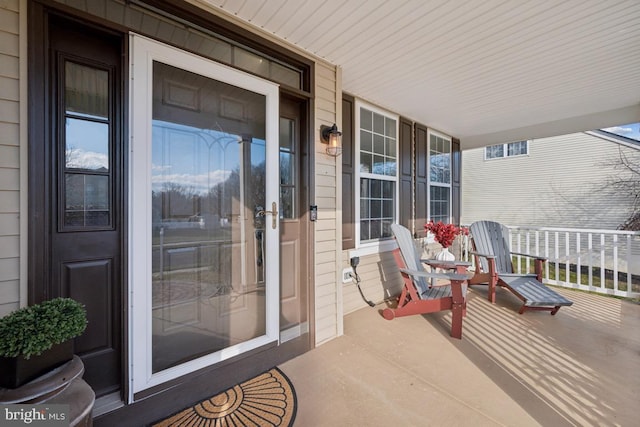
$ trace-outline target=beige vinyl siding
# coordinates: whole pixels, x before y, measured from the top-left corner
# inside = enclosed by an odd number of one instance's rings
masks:
[[[626,219],[631,211],[634,196],[616,191],[606,184],[610,178],[621,173],[612,166],[619,158],[621,152],[640,160],[640,151],[587,133],[575,133],[556,137],[537,139],[529,142],[529,154],[525,156],[484,160],[484,149],[467,150],[463,152],[462,188],[462,223],[468,224],[474,221],[484,219],[494,220],[510,225],[604,229],[614,229]]]
[[[19,134],[19,17],[19,0],[0,2],[0,317],[18,308],[20,299],[19,290],[20,253],[19,192],[20,181]]]
[[[336,85],[338,74],[336,67],[327,64],[317,63],[315,69],[316,94],[315,103],[315,124],[314,128],[315,154],[315,203],[318,207],[318,219],[315,224],[315,300],[316,344],[320,344],[336,337],[341,334],[339,318],[342,314],[339,295],[340,290],[336,283],[337,273],[337,258],[341,244],[341,239],[338,235],[337,209],[338,205],[337,176],[338,158],[329,157],[324,153],[326,146],[319,141],[319,130],[321,125],[329,125],[337,121],[337,100],[342,98],[337,95]]]
[[[360,286],[365,297],[369,300],[377,304],[383,301],[399,294],[402,287],[402,280],[391,251],[360,257],[360,263],[356,269],[361,280]],[[344,312],[347,314],[362,308],[369,308],[363,300],[357,288],[356,284],[352,281],[343,285],[344,303]],[[349,255],[347,250],[343,254],[345,268],[349,266]]]

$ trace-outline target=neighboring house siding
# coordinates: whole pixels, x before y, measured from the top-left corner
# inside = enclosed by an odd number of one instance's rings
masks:
[[[321,125],[328,125],[338,122],[337,118],[336,100],[341,100],[341,95],[336,88],[338,77],[336,67],[317,62],[315,69],[316,92],[317,96],[315,100],[315,121],[313,138],[315,142],[315,203],[318,207],[318,219],[315,224],[315,313],[316,333],[315,342],[319,344],[336,337],[341,333],[338,320],[342,313],[339,306],[338,288],[336,284],[336,277],[337,255],[341,249],[341,238],[338,234],[337,210],[339,193],[337,189],[337,169],[340,159],[327,156],[324,152],[327,147],[319,141],[319,130]]]
[[[19,140],[19,0],[0,2],[0,317],[18,308],[20,299],[19,290],[20,260],[19,229],[20,169]]]
[[[529,155],[489,160],[484,160],[484,148],[464,151],[464,169],[462,173],[462,223],[466,224],[483,219],[494,220],[509,225],[604,229],[615,229],[626,220],[632,211],[634,200],[631,194],[617,191],[607,184],[615,176],[624,173],[613,166],[620,158],[621,152],[640,161],[640,150],[616,143],[588,133],[576,133],[555,137],[532,140],[529,145]]]

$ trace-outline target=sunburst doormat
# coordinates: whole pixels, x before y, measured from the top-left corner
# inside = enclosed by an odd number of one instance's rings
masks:
[[[153,425],[153,427],[210,427],[227,426],[231,427],[258,426],[278,426],[289,427],[293,425],[296,413],[296,398],[295,391],[291,383],[284,373],[276,367],[262,374],[199,403]]]

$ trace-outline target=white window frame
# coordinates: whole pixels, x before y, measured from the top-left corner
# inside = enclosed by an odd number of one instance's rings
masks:
[[[362,101],[356,99],[355,106],[355,161],[354,197],[355,199],[355,241],[356,251],[350,251],[350,256],[361,256],[388,251],[395,249],[396,244],[393,238],[383,239],[376,241],[371,241],[361,242],[360,237],[361,226],[360,221],[360,197],[361,199],[360,184],[361,178],[366,178],[386,180],[394,182],[394,222],[398,222],[399,214],[399,120],[399,115],[390,112]],[[374,113],[382,115],[396,122],[395,136],[396,146],[396,173],[394,177],[387,175],[380,175],[371,173],[361,172],[360,167],[360,149],[361,145],[360,136],[360,128],[361,122],[360,113],[362,107]]]
[[[428,220],[432,219],[431,204],[431,187],[439,187],[448,188],[449,195],[448,202],[449,200],[448,209],[448,223],[452,222],[452,189],[453,169],[452,161],[453,151],[453,142],[451,136],[429,129],[428,128],[427,137],[427,171],[428,181],[427,200]],[[436,182],[431,180],[431,136],[433,135],[449,141],[449,182],[447,183]]]
[[[529,154],[529,146],[530,140],[521,140],[519,141],[513,141],[508,143],[500,144],[496,144],[489,146],[484,147],[484,160],[494,160],[508,158],[528,156]],[[525,141],[526,148],[526,152],[523,154],[509,155],[509,146],[512,144],[520,143]],[[503,146],[503,155],[499,157],[488,157],[488,149],[492,147],[496,147],[497,146]]]

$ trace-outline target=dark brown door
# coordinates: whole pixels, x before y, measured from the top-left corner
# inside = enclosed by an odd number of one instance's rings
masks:
[[[31,258],[33,276],[39,281],[32,283],[33,299],[47,299],[59,296],[75,298],[87,307],[88,326],[84,334],[75,340],[75,352],[82,357],[85,367],[84,378],[100,396],[120,390],[122,374],[122,252],[123,234],[122,95],[122,39],[57,17],[45,17],[48,51],[44,56],[42,74],[41,98],[33,96],[31,101],[41,103],[43,121],[32,124],[40,138],[31,139],[31,174],[36,174],[31,182],[30,190],[35,209],[42,208],[35,217],[35,228],[39,233],[30,235],[30,245],[35,245],[43,259]]]
[[[303,144],[305,125],[303,121],[303,110],[305,103],[282,96],[280,103],[280,213],[280,274],[281,312],[280,319],[281,343],[295,338],[309,331],[307,300],[308,286],[307,268],[308,242],[307,234],[308,226],[308,186],[305,181],[307,174],[307,156],[304,150],[305,144]]]

